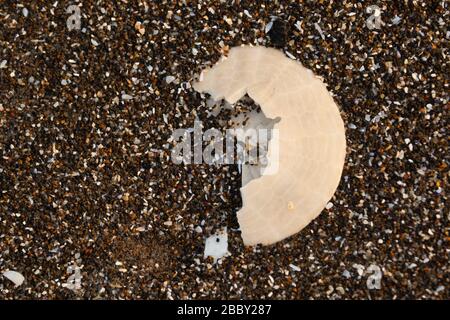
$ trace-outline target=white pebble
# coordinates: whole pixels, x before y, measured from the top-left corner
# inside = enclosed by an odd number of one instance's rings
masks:
[[[290,267],[293,271],[297,271],[298,272],[302,270],[297,266],[292,264],[289,265]]]
[[[130,100],[134,98],[130,95],[126,94],[122,94],[122,100]]]
[[[401,19],[401,18],[396,15],[392,20],[391,20],[394,25],[396,25],[400,23]]]
[[[175,77],[173,76],[167,76],[165,79],[166,83],[168,84],[172,83],[175,79]]]

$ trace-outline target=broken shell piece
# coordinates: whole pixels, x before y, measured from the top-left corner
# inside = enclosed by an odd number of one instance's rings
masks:
[[[140,22],[138,20],[135,24],[135,29],[142,35],[146,34],[145,33],[145,29],[144,25]]]
[[[278,133],[277,139],[270,139],[267,158],[269,162],[278,161],[278,171],[271,175],[265,172],[260,176],[248,181],[248,170],[242,166],[242,180],[247,182],[241,189],[243,207],[236,213],[245,245],[271,244],[297,233],[319,215],[333,195],[339,183],[345,159],[346,146],[344,125],[337,106],[322,81],[298,62],[288,58],[280,51],[270,48],[245,46],[232,48],[227,59],[221,61],[209,70],[203,73],[203,78],[193,86],[196,91],[209,93],[214,100],[224,99],[233,105],[247,93],[261,108],[266,117],[273,119],[281,118],[274,126]],[[280,153],[277,160],[275,149]]]
[[[204,258],[213,257],[215,264],[217,260],[229,254],[228,249],[228,236],[226,227],[223,231],[218,234],[213,235],[207,238],[205,243]]]
[[[3,273],[4,278],[5,277],[14,283],[16,287],[21,286],[25,279],[24,277],[21,273],[14,271],[7,271]]]

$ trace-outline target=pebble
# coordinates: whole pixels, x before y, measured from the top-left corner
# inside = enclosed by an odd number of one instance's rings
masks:
[[[128,94],[122,94],[121,99],[122,97],[122,100],[126,101],[134,99],[132,98],[134,97]]]
[[[291,264],[288,266],[294,271],[300,272],[301,270],[298,266]]]
[[[167,84],[169,84],[173,82],[176,78],[173,76],[166,76],[165,80]]]

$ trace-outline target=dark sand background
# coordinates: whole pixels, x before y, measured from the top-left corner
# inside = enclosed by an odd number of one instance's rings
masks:
[[[0,299],[30,299],[77,298],[166,299],[189,298],[362,299],[449,299],[449,217],[448,200],[449,58],[449,1],[134,1],[81,1],[81,30],[67,31],[65,9],[77,1],[59,1],[57,5],[47,1],[1,1],[0,6],[0,231],[0,272],[10,269],[24,274],[26,281],[18,288],[0,276]],[[230,47],[242,44],[274,46],[286,51],[323,78],[341,110],[345,122],[348,148],[342,180],[329,208],[301,232],[272,246],[245,248],[237,230],[234,214],[240,208],[239,185],[240,177],[235,167],[177,166],[169,162],[167,140],[173,129],[191,127],[197,115],[209,128],[218,124],[208,117],[204,100],[187,85],[201,70],[217,61]],[[230,256],[215,265],[203,256],[205,237],[228,225]],[[381,8],[384,25],[378,30],[368,30],[366,7],[376,4]],[[75,291],[62,287],[69,277],[68,266],[76,263],[81,269],[81,289]],[[368,290],[369,265],[376,265],[382,270],[381,290]],[[267,35],[264,29],[273,16],[279,17]],[[142,35],[135,27],[137,20],[146,28]],[[166,76],[173,76],[176,80],[167,84]]]

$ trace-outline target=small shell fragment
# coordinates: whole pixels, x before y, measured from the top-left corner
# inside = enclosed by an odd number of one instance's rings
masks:
[[[213,258],[215,263],[220,259],[229,254],[228,249],[228,237],[227,230],[226,227],[223,231],[218,234],[213,235],[207,238],[205,243],[204,258],[211,257]]]
[[[176,78],[173,76],[168,75],[170,76],[166,76],[165,80],[167,84],[169,84],[173,82]]]
[[[145,28],[141,22],[138,21],[134,24],[136,25],[134,26],[137,31],[142,35],[146,34],[145,33]]]
[[[293,264],[290,264],[289,266],[293,271],[300,272],[301,270],[299,267]]]
[[[127,101],[133,99],[133,97],[131,95],[127,94],[122,94],[121,98],[123,99],[121,100]]]
[[[20,273],[16,271],[7,271],[3,273],[4,278],[5,277],[14,283],[16,287],[21,286],[25,279],[24,276]]]
[[[266,34],[272,29],[273,25],[273,21],[270,21],[265,27],[265,32]]]

